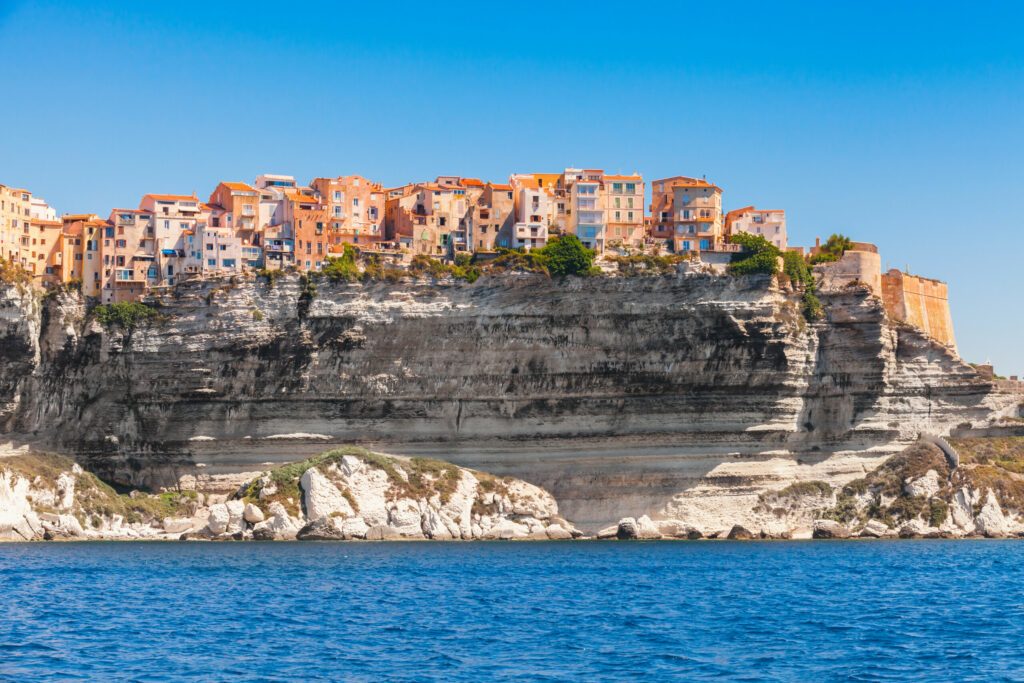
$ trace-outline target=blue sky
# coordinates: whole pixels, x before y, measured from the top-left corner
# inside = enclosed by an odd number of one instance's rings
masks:
[[[319,175],[360,173],[390,185],[448,174],[504,179],[510,172],[558,170],[567,166],[601,167],[613,172],[640,171],[648,179],[678,174],[705,175],[723,187],[727,209],[749,204],[787,210],[791,243],[810,243],[837,230],[881,246],[884,264],[948,281],[960,352],[970,361],[993,360],[1002,374],[1023,374],[1024,219],[1016,204],[1024,188],[1024,3],[637,3],[468,3],[422,4],[324,3],[38,3],[0,0],[0,182],[29,187],[61,211],[106,213],[114,206],[135,206],[143,192],[209,193],[219,179],[250,180],[260,172],[285,172],[306,180]]]

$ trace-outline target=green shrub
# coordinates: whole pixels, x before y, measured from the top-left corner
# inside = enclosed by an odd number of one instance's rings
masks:
[[[17,262],[0,257],[0,283],[7,284],[27,284],[31,282],[31,274]]]
[[[409,268],[411,273],[419,275],[428,275],[438,279],[448,276],[466,281],[471,283],[476,281],[481,274],[481,269],[467,262],[463,265],[453,264],[446,264],[438,260],[425,255],[415,255]]]
[[[929,525],[933,527],[938,527],[942,525],[947,518],[949,508],[946,502],[938,498],[933,498],[930,500],[929,521]]]
[[[608,260],[616,263],[619,274],[628,277],[632,277],[648,275],[667,275],[675,272],[677,264],[688,259],[687,255],[669,255],[663,256],[655,254],[633,254],[626,256],[607,256]]]
[[[815,282],[812,270],[805,259],[800,253],[793,251],[788,251],[783,254],[784,265],[783,271],[790,279],[794,283],[800,285],[813,291],[815,287]]]
[[[841,234],[832,234],[821,248],[818,253],[811,256],[810,261],[812,265],[817,263],[832,262],[839,260],[846,251],[852,248],[853,244],[849,238]]]
[[[558,236],[549,239],[546,245],[534,252],[541,257],[549,273],[553,276],[584,275],[590,274],[594,259],[594,252],[584,246],[576,236],[571,234]]]
[[[360,276],[360,272],[356,262],[356,251],[351,245],[345,244],[343,248],[343,254],[339,257],[328,257],[327,262],[321,269],[322,273],[330,279],[337,281],[342,280],[350,282],[357,280]]]
[[[493,272],[518,271],[548,274],[547,263],[547,256],[538,250],[528,251],[498,248],[499,256],[491,261],[486,266],[488,270]]]
[[[804,317],[807,321],[812,322],[823,319],[825,314],[823,305],[816,295],[813,291],[805,291],[802,297],[801,311]]]
[[[762,236],[745,233],[738,233],[731,236],[730,242],[741,246],[743,250],[733,256],[732,262],[728,265],[728,272],[733,275],[766,274],[775,274],[779,272],[778,259],[781,251]]]
[[[97,306],[94,310],[95,319],[103,326],[108,328],[119,327],[127,331],[133,330],[140,323],[156,319],[159,315],[158,310],[139,302],[122,302]]]

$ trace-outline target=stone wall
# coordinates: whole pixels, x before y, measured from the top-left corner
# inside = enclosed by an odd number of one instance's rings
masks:
[[[940,281],[904,273],[895,268],[882,275],[882,294],[887,314],[893,319],[913,325],[932,338],[956,350],[954,330],[948,300],[948,288],[946,283]]]
[[[864,243],[854,243],[854,248],[847,250],[838,261],[819,264],[814,267],[814,272],[819,281],[821,290],[838,290],[857,283],[867,285],[873,294],[880,297],[882,292],[880,256],[874,246]]]

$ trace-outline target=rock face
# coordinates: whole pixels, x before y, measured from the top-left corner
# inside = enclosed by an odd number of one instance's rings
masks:
[[[706,533],[747,525],[761,494],[807,479],[838,486],[861,475],[926,431],[942,433],[963,422],[982,423],[1012,402],[943,347],[907,326],[887,322],[881,301],[857,287],[823,295],[827,320],[807,325],[799,313],[799,296],[764,277],[735,278],[696,274],[657,277],[549,279],[532,275],[483,276],[478,282],[317,283],[315,296],[296,277],[187,284],[163,298],[160,318],[131,330],[100,328],[72,296],[58,296],[43,303],[6,288],[0,296],[0,428],[11,440],[37,443],[82,457],[98,474],[131,486],[171,486],[186,474],[197,478],[253,469],[255,463],[292,461],[353,440],[377,445],[390,452],[437,455],[461,465],[529,481],[553,493],[562,512],[586,528],[599,529],[629,515],[680,521]],[[413,523],[413,509],[367,509],[365,523],[407,531]]]

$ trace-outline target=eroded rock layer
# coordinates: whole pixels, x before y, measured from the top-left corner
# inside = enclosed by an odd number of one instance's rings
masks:
[[[808,325],[799,314],[799,296],[762,277],[735,278],[688,274],[662,277],[566,279],[507,274],[475,282],[308,283],[296,276],[187,285],[164,297],[160,318],[129,329],[99,327],[78,300],[65,295],[37,304],[8,290],[0,299],[2,429],[16,441],[32,441],[74,455],[100,474],[134,486],[159,486],[186,474],[260,469],[263,463],[291,461],[342,443],[365,443],[396,453],[430,455],[497,474],[517,476],[553,492],[564,515],[582,527],[599,528],[622,518],[671,509],[674,515],[728,516],[735,506],[754,506],[762,493],[804,479],[841,484],[860,476],[924,432],[944,433],[963,423],[981,424],[1013,403],[947,350],[909,327],[887,322],[880,300],[856,287],[824,296],[828,320]]]

